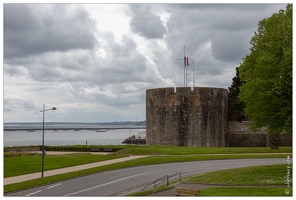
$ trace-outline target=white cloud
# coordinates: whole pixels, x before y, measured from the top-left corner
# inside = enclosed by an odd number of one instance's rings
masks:
[[[115,98],[119,97],[111,91],[106,90],[104,91],[105,90],[100,90],[100,87],[98,86],[96,86],[92,88],[84,88],[82,87],[81,89],[83,94],[90,95],[102,95],[108,97]]]
[[[95,33],[97,37],[100,37],[100,33],[103,32],[110,32],[115,35],[115,40],[116,42],[120,42],[122,35],[128,34],[129,30],[129,23],[130,17],[129,17],[125,14],[127,7],[127,5],[121,4],[85,4],[82,6],[86,8],[86,9],[89,13],[90,17],[96,21],[96,28],[98,29],[98,33]]]
[[[55,106],[58,110],[48,115],[48,121],[93,121],[145,120],[145,89],[160,87],[183,86],[183,61],[177,60],[183,58],[183,46],[186,45],[186,56],[194,60],[195,72],[195,86],[221,87],[226,88],[230,86],[237,67],[249,49],[249,42],[251,37],[257,29],[257,22],[281,9],[285,9],[285,4],[239,4],[235,5],[224,4],[100,4],[4,4],[4,102],[3,106],[4,114],[4,121],[40,121],[40,110],[43,104],[50,107]],[[188,69],[188,86],[192,86],[192,63]],[[16,12],[19,17],[15,17]]]

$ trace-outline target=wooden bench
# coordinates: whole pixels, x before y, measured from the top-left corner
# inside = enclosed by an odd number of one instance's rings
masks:
[[[191,195],[197,196],[199,194],[199,190],[192,189],[180,188],[176,188],[176,192],[174,193],[173,194],[177,196],[193,196]]]
[[[91,152],[98,152],[102,151],[98,148],[94,148],[89,151]]]
[[[111,148],[106,148],[102,150],[105,152],[113,152],[113,149]]]

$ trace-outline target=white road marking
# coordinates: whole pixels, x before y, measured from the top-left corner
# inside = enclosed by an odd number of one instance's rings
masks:
[[[63,196],[68,196],[83,192],[97,188],[107,185],[117,182],[127,179],[138,176],[149,173],[152,171],[148,172],[147,172],[131,176],[120,179],[118,179],[118,180],[103,184],[89,188],[82,190],[72,193],[65,195]]]
[[[30,196],[37,193],[41,192],[43,190],[38,190],[40,191],[36,191],[36,192],[25,195],[26,196]]]
[[[50,189],[58,186],[62,184],[60,183],[61,184],[57,184],[49,187],[46,189]]]

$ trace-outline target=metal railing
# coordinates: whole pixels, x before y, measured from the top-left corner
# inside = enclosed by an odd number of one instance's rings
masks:
[[[166,185],[169,186],[169,179],[171,179],[173,177],[178,175],[179,173],[179,182],[181,182],[181,173],[183,172],[178,172],[172,175],[166,175],[158,179],[154,180],[154,181],[143,188],[141,189],[142,191],[146,188],[152,185],[154,186],[155,189],[157,186],[165,181],[166,181]]]

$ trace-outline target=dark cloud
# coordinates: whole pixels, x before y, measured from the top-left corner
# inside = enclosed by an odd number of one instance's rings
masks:
[[[38,108],[32,100],[33,99],[26,99],[20,96],[17,96],[9,92],[5,92],[4,95],[3,101],[4,107],[4,111],[6,112],[10,112],[15,110],[19,110],[21,112],[26,112],[34,110],[37,110]]]
[[[224,65],[223,68],[228,68],[233,66],[233,62],[239,64],[241,60],[249,51],[250,46],[249,42],[257,28],[257,23],[264,18],[271,16],[272,10],[277,13],[280,7],[285,7],[285,4],[169,4],[169,6],[165,8],[171,14],[166,24],[168,28],[166,40],[168,47],[173,53],[173,58],[180,58],[183,54],[183,45],[186,45],[186,54],[195,60],[197,66],[206,66],[201,70],[201,74],[214,74],[223,72],[220,65]],[[207,53],[203,50],[206,43],[211,44],[207,52]],[[212,71],[208,69],[212,67]],[[217,67],[217,71],[213,69]],[[223,64],[219,62],[225,62]]]
[[[93,67],[90,71],[90,76],[94,83],[99,85],[114,84],[122,84],[130,82],[141,82],[145,80],[144,75],[147,70],[147,65],[145,56],[138,51],[136,42],[131,38],[123,35],[121,42],[119,43],[115,41],[112,35],[108,34],[108,35],[105,39],[106,46],[104,46],[107,55],[105,59],[100,61],[98,65]]]
[[[102,104],[118,108],[127,106],[135,104],[141,104],[145,102],[145,90],[135,89],[137,90],[133,91],[127,88],[129,87],[133,88],[133,83],[127,83],[129,84],[124,84],[119,87],[119,85],[114,84],[116,85],[109,87],[100,87],[96,86],[90,87],[81,87],[80,90],[80,98],[84,98],[86,96],[93,99],[93,101],[97,103],[98,104]]]
[[[94,48],[97,42],[93,33],[94,29],[94,21],[89,17],[87,12],[81,8],[65,4],[4,4],[4,59],[8,59],[18,57],[42,53],[52,51],[66,51],[70,49],[90,49]]]
[[[235,11],[239,13],[241,11],[248,11],[246,12],[253,11],[255,12],[267,10],[269,7],[276,6],[280,5],[280,4],[260,3],[254,3],[256,4],[248,3],[235,3],[237,4],[229,3],[180,3],[182,4],[177,3],[175,4],[168,4],[165,6],[167,11],[172,12],[178,10],[185,13],[188,11],[193,10],[214,11],[223,11],[224,13],[231,12]],[[281,4],[285,6],[287,4]]]
[[[126,36],[123,36],[122,40],[121,41],[122,44],[120,44],[115,42],[113,37],[110,38],[109,43],[111,43],[111,48],[112,48],[110,53],[112,53],[111,56],[114,58],[112,60],[117,57],[129,57],[130,56],[136,51],[137,45],[135,41],[133,39]],[[115,57],[112,56],[117,56]]]
[[[163,38],[164,34],[166,33],[166,29],[162,23],[160,17],[152,13],[150,10],[149,4],[131,4],[129,5],[132,17],[130,21],[130,26],[132,31],[148,39],[159,39]]]
[[[18,65],[14,65],[4,64],[4,69],[3,69],[7,75],[12,76],[16,76],[16,77],[25,75],[27,71],[26,68],[23,67]]]
[[[120,119],[129,120],[130,118],[145,119],[145,92],[148,88],[183,86],[183,75],[184,69],[183,60],[184,48],[186,44],[186,56],[194,60],[195,74],[195,86],[215,87],[228,88],[231,84],[235,71],[241,60],[249,51],[249,42],[257,28],[257,22],[286,6],[282,4],[143,4],[129,4],[118,7],[108,13],[108,18],[112,18],[112,12],[121,10],[128,16],[122,21],[118,17],[112,20],[115,27],[117,21],[128,26],[124,31],[115,28],[117,32],[112,32],[106,24],[102,23],[102,16],[95,18],[88,13],[87,7],[77,4],[4,4],[4,114],[6,119],[12,121],[16,118],[22,122],[21,116],[31,116],[31,120],[40,118],[39,112],[34,114],[28,110],[39,110],[38,104],[43,104],[57,106],[59,111],[55,114],[58,120],[65,121],[111,121]],[[192,77],[193,65],[190,61],[188,68],[188,86],[192,86]],[[104,5],[99,4],[100,11]]]
[[[234,32],[236,33],[228,32],[220,32],[219,34],[215,35],[212,39],[212,52],[214,57],[218,60],[228,62],[237,62],[243,58],[243,56],[247,54],[247,48],[250,38],[246,33],[242,32]]]

